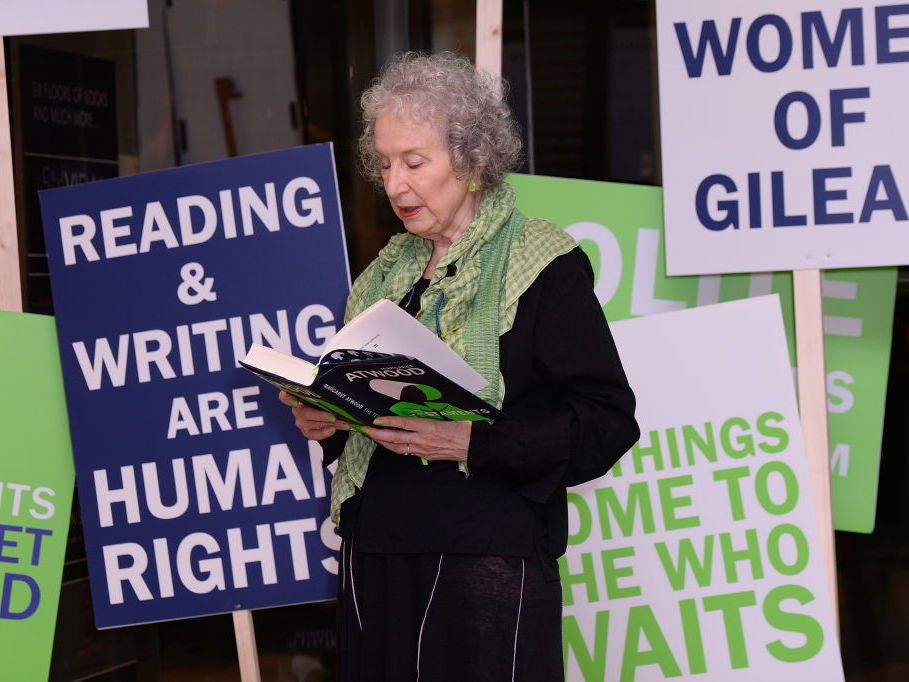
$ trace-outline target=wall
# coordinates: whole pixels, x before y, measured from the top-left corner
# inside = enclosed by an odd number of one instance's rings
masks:
[[[227,101],[238,155],[280,149],[299,144],[300,138],[295,111],[297,98],[288,2],[284,0],[198,0],[167,3],[163,0],[149,0],[150,28],[136,32],[136,45],[140,171],[145,171],[224,158],[230,155],[214,81],[219,78],[231,78],[240,97]]]

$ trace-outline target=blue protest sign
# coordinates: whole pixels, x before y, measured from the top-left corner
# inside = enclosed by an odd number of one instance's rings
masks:
[[[319,446],[305,442],[273,390],[236,364],[252,343],[263,343],[315,360],[340,324],[350,283],[331,144],[308,146],[45,191],[40,197],[96,621],[99,628],[319,600],[334,597],[337,540],[328,517],[329,474],[322,468]]]

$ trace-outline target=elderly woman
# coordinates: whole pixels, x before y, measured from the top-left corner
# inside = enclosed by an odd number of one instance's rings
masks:
[[[593,275],[589,261],[569,236],[546,220],[525,218],[515,207],[514,191],[502,178],[519,163],[520,139],[496,83],[453,54],[427,56],[408,53],[393,60],[361,98],[364,126],[359,145],[365,173],[383,188],[406,232],[394,236],[353,285],[346,314],[348,320],[380,298],[393,299],[440,336],[490,382],[480,395],[501,408],[507,416],[492,423],[383,416],[362,435],[327,413],[300,404],[284,393],[280,398],[293,408],[296,425],[307,438],[322,441],[327,462],[339,460],[332,487],[332,513],[343,539],[338,602],[340,679],[381,681],[512,680],[551,682],[562,679],[561,594],[557,561],[567,544],[566,488],[603,475],[638,438],[634,400],[601,309],[592,291]]]

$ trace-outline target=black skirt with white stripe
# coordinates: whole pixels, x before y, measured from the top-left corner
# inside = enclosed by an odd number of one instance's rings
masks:
[[[361,553],[346,540],[342,549],[342,569],[339,574],[338,635],[339,679],[343,682],[507,682],[556,682],[563,679],[561,628],[562,595],[559,580],[546,580],[538,560],[461,554],[395,554]]]

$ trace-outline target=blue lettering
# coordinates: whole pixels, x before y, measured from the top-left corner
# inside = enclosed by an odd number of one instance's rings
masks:
[[[42,538],[53,535],[53,531],[49,529],[33,528],[25,528],[24,531],[29,534],[34,536],[31,561],[31,566],[37,566],[39,562],[42,546]]]
[[[721,186],[728,194],[737,191],[737,187],[730,177],[720,174],[715,174],[707,177],[699,184],[696,194],[696,211],[701,224],[706,228],[713,231],[721,231],[730,226],[738,230],[738,203],[735,199],[718,201],[716,205],[718,210],[725,212],[720,218],[716,219],[710,214],[708,207],[708,195],[713,186]]]
[[[902,14],[909,14],[909,4],[875,7],[875,21],[877,56],[878,63],[896,63],[909,61],[909,51],[895,51],[891,50],[890,42],[892,39],[909,38],[909,27],[902,27],[892,28],[889,21],[892,16]]]
[[[805,149],[815,142],[820,133],[821,117],[819,106],[810,94],[800,91],[796,91],[784,95],[777,104],[774,114],[774,127],[778,138],[783,145],[790,149],[797,150]],[[804,106],[807,122],[805,135],[801,138],[795,138],[789,133],[788,116],[790,106],[794,103],[799,103]]]
[[[814,54],[812,48],[812,33],[816,36],[828,68],[837,65],[845,43],[846,32],[850,30],[852,65],[864,65],[864,48],[862,10],[859,8],[843,9],[840,15],[835,36],[832,40],[820,11],[803,12],[802,17],[802,36],[803,66],[807,69],[814,68]]]
[[[40,590],[36,581],[28,575],[8,573],[3,576],[2,593],[0,597],[0,619],[17,620],[24,620],[34,614],[38,607],[40,600]],[[22,610],[13,610],[13,591],[15,582],[22,583],[29,591],[28,604]]]
[[[773,171],[771,174],[771,190],[773,221],[774,227],[782,227],[801,226],[807,224],[807,220],[805,215],[786,215],[785,208],[785,200],[784,175],[782,171]]]
[[[908,221],[909,216],[891,167],[887,165],[877,165],[871,171],[859,218],[856,222],[856,211],[834,211],[833,202],[845,202],[850,199],[848,186],[835,180],[854,178],[854,169],[850,167],[815,168],[811,172],[811,186],[804,191],[795,192],[797,200],[809,192],[813,213],[787,213],[785,171],[770,172],[770,195],[768,199],[772,210],[772,228],[782,228],[808,225],[810,216],[815,226],[849,224],[870,222],[874,212],[889,212],[895,221]],[[762,212],[764,179],[759,171],[753,171],[746,174],[745,196],[737,197],[738,187],[733,177],[723,174],[714,174],[706,177],[699,183],[695,195],[696,214],[702,226],[709,230],[719,232],[731,227],[739,229],[740,211],[748,207],[750,228],[763,228]]]
[[[730,30],[725,49],[721,46],[716,24],[713,20],[703,22],[698,41],[697,53],[694,54],[687,27],[684,23],[675,23],[674,27],[689,78],[700,78],[703,72],[705,57],[708,46],[712,54],[719,76],[730,75],[734,59],[734,55],[742,18],[737,17],[732,19]]]
[[[831,69],[843,63],[858,66],[866,64],[863,7],[844,8],[828,25],[821,10],[805,11],[800,16],[801,61],[804,69],[812,69],[822,62]],[[703,76],[709,52],[719,76],[729,76],[732,72],[738,40],[742,27],[742,17],[735,17],[730,20],[728,33],[721,37],[715,20],[702,20],[695,48],[686,22],[679,22],[672,24],[689,79]],[[755,18],[748,27],[745,39],[748,58],[754,68],[767,74],[778,71],[789,65],[794,47],[793,29],[784,17],[774,14],[764,14]],[[893,19],[909,15],[909,3],[874,7],[874,22],[877,64],[909,62],[909,27],[905,21],[892,25]],[[767,35],[767,29],[776,39],[776,53],[766,58],[761,49],[761,39]],[[766,52],[774,42],[765,39],[764,47]],[[818,49],[822,57],[815,58]]]
[[[793,48],[792,34],[785,20],[777,15],[767,14],[756,18],[749,28],[747,36],[747,50],[750,60],[755,68],[765,73],[778,71],[786,66],[791,56]],[[779,50],[775,60],[769,61],[764,59],[760,49],[760,33],[767,25],[775,28],[778,34]]]
[[[895,220],[907,220],[907,212],[889,165],[878,165],[873,168],[859,222],[870,222],[872,213],[879,210],[891,211]],[[878,200],[877,196],[880,189],[884,190],[884,196]]]
[[[10,532],[17,533],[22,531],[21,527],[4,524],[0,524],[0,562],[11,563],[18,563],[19,559],[16,557],[4,555],[4,547],[10,547],[15,548],[19,544],[15,541],[7,538],[7,533]]]
[[[15,556],[8,556],[4,554],[4,547],[16,548],[19,547],[19,542],[7,538],[7,533],[25,533],[33,536],[31,565],[36,566],[39,562],[43,538],[53,534],[52,530],[46,529],[14,526],[5,524],[0,524],[0,562],[9,563],[20,563],[20,558]]]
[[[813,184],[814,216],[815,225],[854,223],[854,217],[852,213],[827,213],[827,203],[831,201],[844,200],[848,197],[845,189],[827,189],[827,179],[842,177],[851,177],[852,173],[851,168],[843,167],[839,168],[815,169],[812,174]]]
[[[844,146],[845,142],[844,128],[846,123],[865,122],[865,112],[844,112],[844,101],[848,99],[870,98],[870,87],[857,88],[836,89],[830,91],[831,129],[832,146]]]
[[[762,227],[762,214],[760,198],[761,194],[760,178],[760,174],[756,172],[748,173],[749,215],[749,226],[752,228],[758,228]]]

